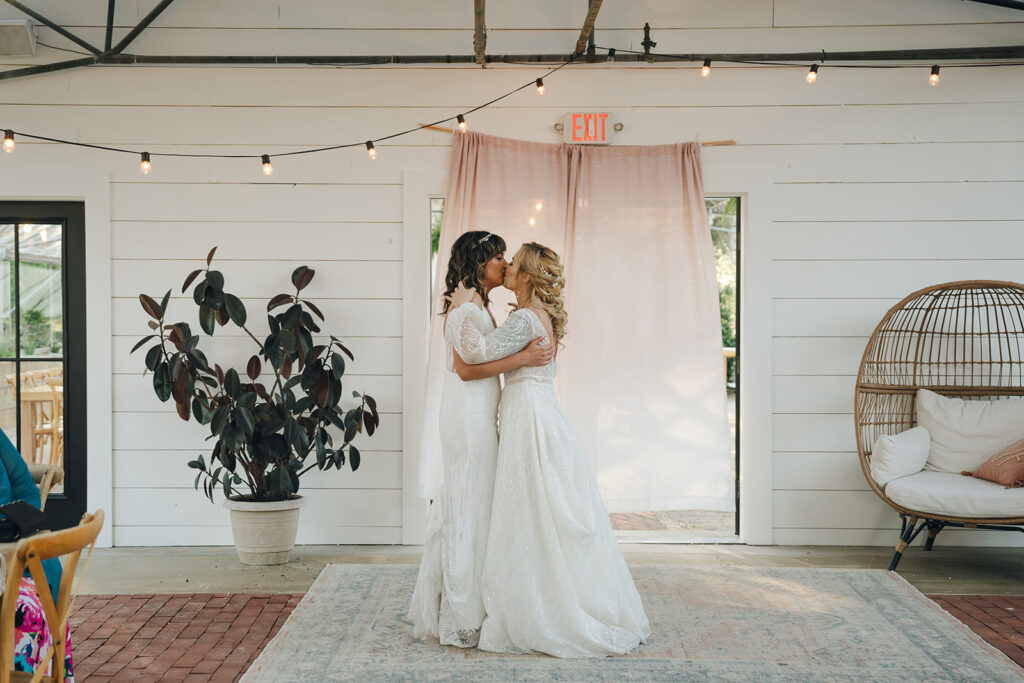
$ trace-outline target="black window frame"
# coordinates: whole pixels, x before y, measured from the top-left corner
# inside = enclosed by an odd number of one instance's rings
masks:
[[[63,466],[65,473],[63,492],[50,492],[45,505],[50,529],[56,530],[77,525],[86,509],[87,479],[87,371],[85,265],[85,208],[83,202],[65,201],[0,201],[0,224],[20,224],[27,223],[60,224],[62,228],[61,262],[63,314],[62,329],[62,348],[64,383],[64,443]],[[20,375],[22,365],[20,331],[21,320],[20,269],[16,268],[15,316],[16,322],[15,358],[2,360],[16,362],[16,372]],[[16,395],[17,431],[21,428],[21,405]]]

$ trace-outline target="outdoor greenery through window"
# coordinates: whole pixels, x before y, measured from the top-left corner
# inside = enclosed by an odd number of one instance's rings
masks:
[[[723,352],[726,357],[727,382],[731,388],[735,388],[736,376],[736,361],[735,354],[737,338],[737,213],[739,197],[722,197],[705,199],[714,250],[719,296]]]
[[[61,223],[0,223],[0,307],[0,369],[6,380],[0,389],[0,425],[28,462],[62,465],[64,441],[63,419],[64,329],[63,269],[62,265],[64,229]]]

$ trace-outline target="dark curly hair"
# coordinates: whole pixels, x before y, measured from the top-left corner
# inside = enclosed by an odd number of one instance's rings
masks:
[[[469,288],[475,289],[481,296],[485,306],[490,303],[482,282],[486,266],[489,261],[506,250],[506,243],[500,236],[486,231],[471,231],[463,234],[453,243],[445,280],[446,286],[445,297],[440,315],[446,315],[450,307],[450,301],[446,298],[453,293],[460,282]]]

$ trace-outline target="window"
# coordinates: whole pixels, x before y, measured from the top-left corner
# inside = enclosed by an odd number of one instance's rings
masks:
[[[0,426],[26,462],[57,465],[65,470],[65,481],[51,490],[46,509],[53,529],[76,524],[85,508],[85,448],[84,225],[84,206],[75,202],[13,203],[0,203],[0,371],[6,380],[0,387]]]
[[[431,292],[433,289],[435,276],[437,255],[439,247],[439,240],[444,210],[445,198],[441,197],[431,197],[430,202],[431,249],[431,264],[430,268],[431,276]]]

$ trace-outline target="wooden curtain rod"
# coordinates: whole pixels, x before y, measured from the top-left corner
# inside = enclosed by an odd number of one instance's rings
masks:
[[[720,140],[706,141],[701,143],[701,146],[728,146],[736,144],[734,140],[729,139],[725,140]],[[453,134],[453,129],[441,126],[431,125],[427,125],[420,123],[419,125],[426,129],[433,130],[450,134]]]

